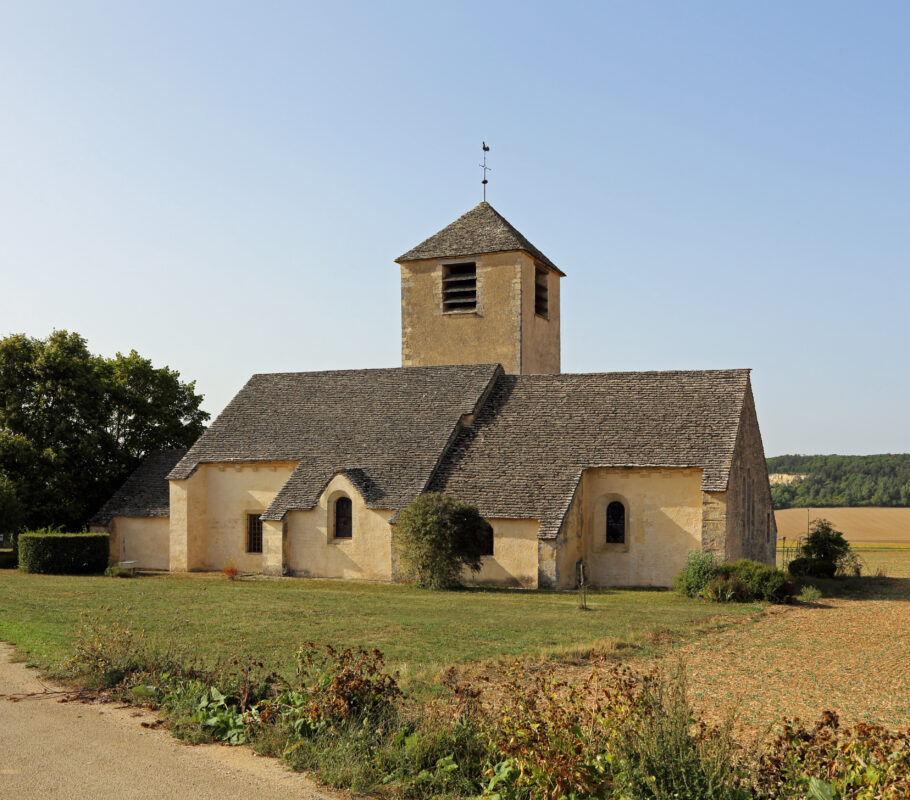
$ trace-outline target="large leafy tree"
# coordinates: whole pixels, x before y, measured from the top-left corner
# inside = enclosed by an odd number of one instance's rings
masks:
[[[0,481],[14,493],[19,523],[29,527],[58,526],[80,528],[148,452],[159,448],[190,446],[201,433],[209,415],[199,407],[203,397],[195,393],[195,382],[181,383],[179,373],[166,367],[158,368],[134,351],[107,359],[90,353],[84,339],[76,333],[57,330],[44,340],[19,334],[0,339]],[[13,524],[0,518],[0,529]]]

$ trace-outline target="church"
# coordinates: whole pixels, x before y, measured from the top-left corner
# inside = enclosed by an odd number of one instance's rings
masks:
[[[227,568],[264,574],[383,581],[396,581],[395,527],[397,515],[423,492],[440,492],[475,504],[493,529],[493,537],[479,573],[464,575],[467,583],[540,589],[574,588],[582,568],[590,586],[669,586],[691,550],[713,551],[720,561],[743,557],[774,564],[776,532],[764,452],[747,369],[566,374],[560,372],[560,282],[566,274],[485,201],[397,259],[401,273],[402,367],[393,368],[253,375],[190,450],[151,453],[92,520],[92,529],[111,532],[111,562],[132,561],[139,567],[180,572]]]

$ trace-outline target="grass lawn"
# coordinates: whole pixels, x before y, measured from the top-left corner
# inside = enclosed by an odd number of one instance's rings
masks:
[[[14,643],[31,663],[52,669],[69,655],[73,634],[82,611],[106,614],[146,633],[163,646],[172,641],[211,661],[247,652],[257,653],[271,668],[287,669],[300,641],[377,647],[384,651],[388,662],[401,671],[405,684],[424,684],[447,665],[523,655],[553,655],[566,657],[595,648],[609,649],[630,644],[647,649],[651,632],[692,632],[703,626],[715,627],[756,613],[757,605],[720,606],[686,599],[671,592],[654,590],[607,590],[588,593],[589,611],[578,610],[576,594],[501,590],[466,590],[458,592],[430,592],[405,586],[302,579],[248,579],[231,582],[220,575],[145,575],[133,579],[31,575],[0,569],[0,639]]]

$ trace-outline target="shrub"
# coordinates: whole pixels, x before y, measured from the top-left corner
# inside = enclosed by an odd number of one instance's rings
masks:
[[[134,577],[135,573],[133,569],[127,567],[115,566],[109,566],[104,570],[104,575],[108,577],[126,578],[130,578]]]
[[[529,675],[519,666],[513,667],[492,733],[501,755],[500,760],[491,770],[484,797],[514,800],[533,798],[623,798],[627,800],[656,800],[660,798],[746,800],[750,794],[736,786],[748,776],[733,742],[731,726],[715,728],[692,724],[694,714],[688,702],[682,666],[666,677],[655,673],[641,677],[624,667],[595,665],[587,681],[567,683],[539,673]]]
[[[775,567],[746,559],[740,560],[722,565],[719,569],[721,573],[739,579],[745,587],[747,592],[747,600],[759,600],[767,602],[783,602],[794,595],[794,589],[788,578],[787,574]]]
[[[385,713],[401,695],[395,676],[385,672],[383,653],[377,649],[367,650],[360,647],[339,650],[330,645],[320,648],[311,642],[305,642],[297,652],[297,687],[310,701],[310,715],[314,721],[337,722],[353,718],[358,720]]]
[[[47,530],[23,533],[19,538],[19,566],[24,572],[35,573],[66,574],[87,574],[103,572],[108,564],[109,556],[109,535],[105,533],[63,533]]]
[[[689,597],[695,597],[703,595],[708,585],[717,575],[717,566],[713,552],[691,551],[686,555],[686,563],[684,568],[675,579],[675,587],[678,592]]]
[[[858,800],[862,798],[880,798],[887,800],[910,797],[910,732],[890,732],[880,726],[859,723],[853,728],[841,728],[837,715],[827,711],[811,729],[797,722],[787,722],[782,733],[777,737],[762,760],[758,778],[758,797],[786,800],[801,800],[805,797],[835,797],[844,800]]]
[[[752,598],[747,586],[735,575],[721,573],[710,581],[703,591],[703,596],[707,599],[717,602],[749,602]]]
[[[682,800],[750,800],[752,794],[741,785],[747,781],[747,768],[733,737],[733,717],[728,718],[722,727],[710,727],[701,722],[693,725],[694,715],[687,697],[684,669],[680,664],[672,673],[645,680],[634,711],[619,742],[622,770],[616,784],[622,789],[615,796],[637,800],[662,800],[667,797]]]
[[[494,760],[488,736],[477,716],[476,709],[459,708],[456,712],[438,705],[424,706],[419,712],[404,719],[394,733],[378,751],[377,766],[380,774],[386,776],[383,780],[396,786],[395,796],[411,798],[444,797],[476,797],[482,790],[484,772]]]
[[[797,577],[828,578],[833,578],[835,574],[837,567],[836,563],[824,560],[804,557],[799,557],[791,561],[788,566],[790,574]]]
[[[822,595],[821,591],[816,587],[811,585],[807,585],[803,587],[798,596],[798,601],[805,603],[814,603],[821,599]]]
[[[403,575],[406,580],[425,588],[445,589],[460,586],[462,569],[467,566],[472,572],[478,571],[490,537],[490,527],[475,506],[438,493],[425,493],[401,512],[396,529],[396,539]]]
[[[147,669],[151,661],[149,639],[141,632],[137,632],[118,620],[108,618],[104,615],[90,614],[82,611],[76,628],[72,654],[69,663],[70,672],[83,678],[90,686],[102,688],[113,687],[132,674]]]
[[[824,519],[817,519],[812,522],[810,531],[800,548],[801,555],[807,558],[827,561],[835,563],[850,551],[850,545],[841,532],[834,529],[831,523]]]
[[[685,569],[676,577],[675,584],[677,591],[690,597],[700,596],[718,602],[750,602],[755,601],[784,602],[793,595],[793,587],[785,573],[775,567],[746,559],[719,565],[715,563],[713,553],[692,551],[687,556]]]
[[[836,563],[836,575],[852,577],[860,577],[862,573],[863,561],[859,555],[850,550],[839,558]]]

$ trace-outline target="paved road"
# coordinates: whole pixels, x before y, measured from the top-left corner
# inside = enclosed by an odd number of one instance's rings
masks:
[[[317,787],[304,776],[286,771],[276,760],[257,757],[246,747],[184,746],[162,729],[145,729],[140,722],[155,719],[149,713],[107,704],[60,703],[55,695],[12,702],[0,697],[0,797],[21,800],[109,800],[165,800],[189,798],[196,800],[223,800],[229,798],[336,800],[341,796]],[[0,695],[40,691],[44,688],[33,671],[9,660],[13,648],[0,643]]]

